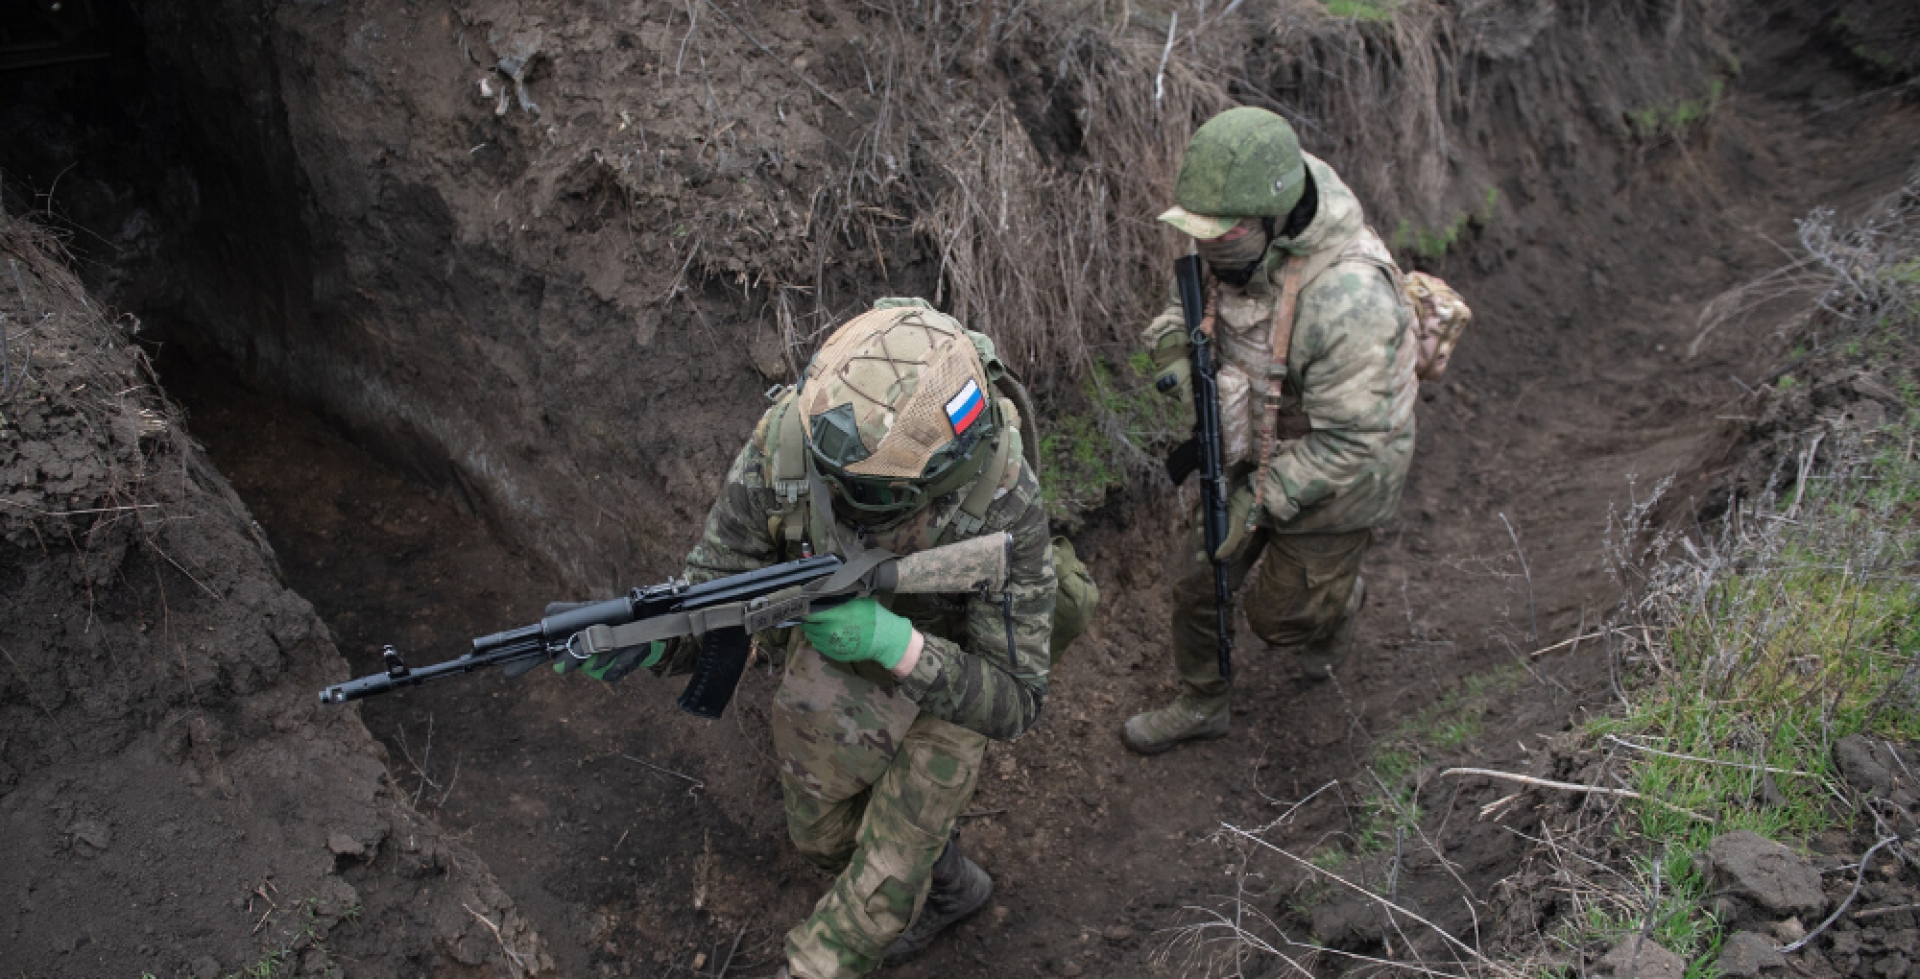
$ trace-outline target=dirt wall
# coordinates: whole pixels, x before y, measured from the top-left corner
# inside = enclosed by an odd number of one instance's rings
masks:
[[[274,555],[240,501],[186,433],[121,323],[111,323],[49,250],[50,238],[0,214],[0,328],[8,331],[0,364],[0,651],[0,883],[16,911],[2,928],[8,970],[23,975],[227,976],[272,961],[282,974],[324,975],[354,961],[356,975],[523,975],[551,969],[542,945],[477,856],[421,817],[388,778],[386,754],[351,712],[321,708],[313,692],[347,671],[312,606],[281,585]]]
[[[208,347],[456,495],[581,587],[615,587],[676,562],[769,383],[789,378],[815,333],[875,294],[960,289],[933,276],[960,258],[952,234],[990,235],[994,223],[941,225],[954,187],[991,200],[1039,184],[1119,211],[1083,227],[1030,200],[998,220],[1025,235],[978,259],[982,293],[960,301],[1016,348],[1058,355],[1029,368],[1068,367],[1045,387],[1059,408],[1079,409],[1085,371],[1096,358],[1123,364],[1132,326],[1150,307],[1171,236],[1136,229],[1193,119],[1170,113],[1160,139],[1113,101],[1142,85],[1151,24],[1077,14],[905,6],[890,15],[860,4],[815,3],[799,10],[648,3],[473,2],[426,13],[380,4],[266,5],[230,0],[187,10],[137,6],[154,72],[177,87],[180,141],[196,184],[172,341]],[[1365,194],[1379,224],[1417,262],[1512,280],[1479,292],[1486,323],[1521,324],[1531,348],[1591,334],[1577,289],[1536,287],[1577,264],[1585,286],[1664,270],[1636,256],[1635,213],[1673,204],[1658,169],[1698,132],[1659,132],[1660,107],[1704,97],[1720,73],[1711,7],[1681,2],[1662,15],[1603,5],[1514,5],[1509,17],[1420,6],[1407,26],[1344,22],[1313,3],[1278,4],[1212,23],[1177,45],[1179,104],[1195,114],[1231,96],[1279,107]],[[1114,266],[1082,277],[1055,240],[1085,234],[1138,238]],[[1013,307],[1040,301],[1009,282],[1091,300],[1046,308],[1048,322],[1006,321],[994,289]],[[979,46],[944,63],[944,89],[914,82],[912,58],[938,57],[942,40]],[[996,139],[1022,162],[975,171],[947,164]],[[1020,330],[1072,336],[1066,347],[1024,341]],[[1636,136],[1629,116],[1650,106],[1654,128]],[[1018,124],[986,126],[1004,104]],[[1470,348],[1459,372],[1479,372]]]

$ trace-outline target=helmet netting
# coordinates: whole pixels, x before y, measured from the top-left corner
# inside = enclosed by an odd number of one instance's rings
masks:
[[[972,380],[979,386],[982,399],[990,395],[974,344],[948,317],[910,306],[870,311],[848,322],[831,336],[814,359],[803,394],[802,408],[810,424],[813,418],[841,404],[852,404],[860,436],[871,455],[844,468],[849,474],[885,478],[920,478],[933,455],[954,439],[953,426],[944,406]]]

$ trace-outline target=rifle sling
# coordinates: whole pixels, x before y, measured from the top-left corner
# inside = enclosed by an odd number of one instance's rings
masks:
[[[1305,260],[1298,257],[1289,257],[1284,265],[1282,275],[1282,292],[1271,319],[1269,339],[1269,362],[1265,380],[1265,391],[1260,418],[1260,440],[1256,473],[1262,472],[1278,450],[1278,429],[1298,300],[1303,285]],[[1255,478],[1255,500],[1251,513],[1259,514],[1263,501],[1266,479]]]

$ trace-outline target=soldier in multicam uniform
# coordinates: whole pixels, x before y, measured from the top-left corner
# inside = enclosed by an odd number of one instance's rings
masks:
[[[1413,314],[1402,297],[1400,273],[1380,238],[1366,225],[1357,199],[1327,164],[1302,152],[1291,126],[1272,112],[1243,106],[1218,115],[1194,133],[1174,188],[1177,204],[1159,218],[1191,236],[1216,281],[1208,303],[1219,368],[1223,455],[1230,467],[1232,535],[1222,548],[1232,587],[1238,590],[1264,554],[1244,601],[1249,626],[1269,645],[1295,648],[1308,678],[1327,678],[1349,644],[1365,591],[1359,572],[1375,526],[1392,515],[1401,494],[1415,442],[1416,348]],[[1172,704],[1136,715],[1124,724],[1123,739],[1135,751],[1155,754],[1188,740],[1224,737],[1229,729],[1229,684],[1218,674],[1215,600],[1210,560],[1197,532],[1174,587],[1172,626],[1175,665],[1185,687]],[[1187,336],[1177,300],[1151,322],[1143,335],[1163,373],[1187,391]]]
[[[957,847],[956,822],[973,794],[987,741],[1015,739],[1038,718],[1049,684],[1049,640],[1057,585],[1037,477],[1024,459],[1014,402],[996,395],[991,341],[917,300],[886,300],[835,330],[812,361],[800,386],[781,394],[739,453],[685,568],[694,583],[820,552],[871,547],[903,554],[984,534],[1012,534],[1011,584],[1006,595],[896,596],[889,605],[868,597],[815,613],[783,640],[789,655],[772,722],[790,836],[806,859],[838,877],[807,919],[786,934],[784,976],[820,979],[860,976],[925,949],[942,929],[983,906],[993,881]],[[654,649],[639,662],[585,664],[589,674],[612,679],[641,666],[672,672],[683,650]]]

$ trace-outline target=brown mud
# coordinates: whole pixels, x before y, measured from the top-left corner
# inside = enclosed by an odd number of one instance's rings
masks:
[[[310,604],[281,583],[273,550],[152,381],[151,369],[121,323],[107,322],[38,231],[0,214],[0,252],[8,286],[0,295],[0,326],[11,333],[0,381],[0,608],[0,809],[6,823],[0,882],[13,912],[0,930],[6,971],[19,975],[226,975],[261,968],[321,974],[344,967],[375,977],[488,968],[514,955],[535,966],[547,961],[538,938],[475,853],[419,814],[389,777],[385,752],[352,715],[322,709],[309,691],[344,672],[327,628]]]
[[[940,263],[903,221],[877,216],[832,257],[807,248],[823,161],[860,132],[732,31],[669,4],[638,5],[620,30],[531,4],[467,4],[428,16],[349,5],[286,8],[253,23],[232,3],[145,16],[140,25],[164,71],[153,112],[79,126],[17,101],[8,120],[61,136],[0,164],[48,175],[79,159],[60,206],[99,237],[74,242],[112,302],[147,317],[167,391],[278,557],[230,545],[195,559],[316,610],[325,630],[275,676],[211,755],[232,768],[251,807],[162,794],[203,754],[141,755],[174,721],[139,719],[99,762],[130,775],[58,775],[58,751],[19,769],[0,807],[46,824],[4,844],[28,912],[68,919],[87,895],[128,886],[155,908],[91,906],[79,932],[17,927],[8,941],[28,975],[82,974],[90,965],[170,975],[245,965],[247,900],[273,862],[245,842],[305,855],[369,814],[446,833],[447,875],[498,880],[492,920],[513,909],[562,975],[761,974],[826,883],[787,846],[765,728],[773,675],[752,671],[725,719],[709,724],[675,712],[676,682],[475,676],[330,712],[311,702],[342,654],[355,674],[375,670],[386,642],[420,663],[457,655],[469,637],[533,620],[548,600],[605,592],[671,573],[768,383],[789,373],[791,298],[807,331],[878,292],[931,292]],[[1562,13],[1525,58],[1482,52],[1487,108],[1458,129],[1462,206],[1497,200],[1441,255],[1419,259],[1462,288],[1479,314],[1446,382],[1424,392],[1417,466],[1399,517],[1380,530],[1357,652],[1332,685],[1310,686],[1243,632],[1233,736],[1150,760],[1126,754],[1115,735],[1126,715],[1170,697],[1164,576],[1184,505],[1166,493],[1126,491],[1086,518],[1077,541],[1107,595],[1101,618],[1058,670],[1043,722],[1017,744],[994,747],[962,839],[998,882],[994,905],[897,975],[1175,974],[1170,932],[1233,892],[1238,855],[1209,839],[1222,823],[1260,826],[1329,781],[1341,784],[1298,813],[1287,841],[1305,847],[1350,836],[1372,749],[1468,678],[1503,669],[1515,677],[1463,753],[1504,764],[1607,701],[1607,662],[1589,651],[1530,658],[1611,603],[1601,544],[1610,513],[1671,476],[1678,518],[1725,467],[1743,392],[1775,358],[1769,310],[1695,343],[1705,302],[1777,264],[1795,218],[1816,205],[1860,203],[1897,185],[1914,161],[1916,112],[1791,14],[1744,25],[1733,43],[1743,64],[1706,128],[1635,143],[1589,102],[1621,101]],[[735,13],[804,75],[812,69],[869,124],[885,111],[858,36],[889,21],[861,4]],[[514,975],[500,955],[448,951],[489,936],[437,890],[432,912],[401,912],[411,887],[376,858],[353,883],[368,911],[392,903],[391,947],[344,944],[347,975],[460,963]],[[1039,54],[1012,46],[981,62],[972,98],[1007,95],[1036,145],[1073,162],[1073,105],[1052,95]],[[319,770],[284,746],[364,742],[356,716],[384,747],[386,773],[359,772],[360,796],[274,780]],[[1474,825],[1465,802],[1445,851],[1476,890],[1511,871],[1512,837]],[[6,649],[48,656],[81,640],[24,642],[85,601],[74,583],[34,590],[38,618],[8,616]],[[157,566],[176,624],[261,629],[259,616],[216,603],[188,618],[194,585]],[[1303,96],[1299,65],[1272,51],[1247,60],[1271,96]],[[162,830],[241,821],[246,839],[196,852]],[[36,731],[38,687],[6,679],[7,731]],[[129,794],[174,815],[89,854],[94,825],[143,824]],[[135,138],[154,166],[114,171],[89,153]],[[518,103],[516,79],[474,67],[518,52],[538,117]],[[136,623],[159,594],[100,580]],[[272,96],[227,117],[200,110],[251,87]],[[335,880],[318,864],[302,878],[280,869],[278,896]],[[1345,173],[1355,143],[1302,130]]]

